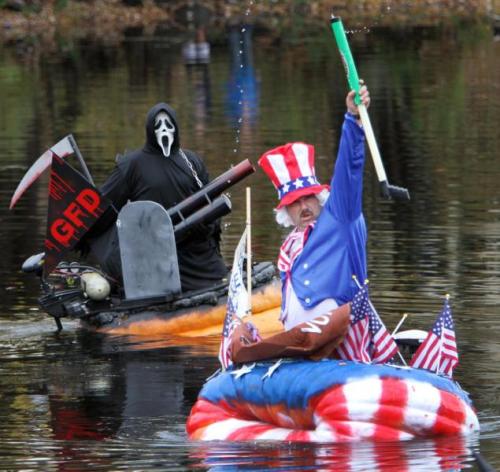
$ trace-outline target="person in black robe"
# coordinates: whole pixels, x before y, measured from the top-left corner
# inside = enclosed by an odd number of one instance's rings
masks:
[[[157,202],[167,209],[177,204],[200,189],[209,182],[208,172],[201,158],[191,151],[181,148],[179,132],[175,111],[166,103],[158,103],[149,110],[146,120],[146,141],[144,146],[119,158],[113,171],[101,188],[102,194],[113,202],[114,207],[118,211],[129,201],[147,200]],[[176,242],[182,291],[203,289],[219,282],[227,275],[228,270],[220,254],[220,221],[208,224],[198,225]],[[107,264],[109,269],[113,264]]]

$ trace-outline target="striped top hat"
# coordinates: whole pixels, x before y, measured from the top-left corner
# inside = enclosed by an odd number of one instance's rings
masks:
[[[271,180],[277,190],[280,202],[276,208],[278,209],[290,204],[296,200],[304,196],[318,194],[324,189],[328,189],[329,185],[323,185],[319,183],[315,175],[314,160],[314,146],[312,145],[300,142],[294,142],[277,147],[264,153],[260,158],[258,163]]]

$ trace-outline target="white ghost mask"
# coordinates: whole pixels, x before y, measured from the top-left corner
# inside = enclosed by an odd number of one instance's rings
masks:
[[[170,155],[172,145],[174,141],[175,131],[175,127],[172,122],[170,116],[166,112],[162,111],[156,115],[154,125],[155,133],[157,141],[162,150],[165,157],[169,157]]]

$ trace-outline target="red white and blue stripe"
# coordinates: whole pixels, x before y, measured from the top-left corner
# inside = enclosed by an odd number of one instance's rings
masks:
[[[329,186],[319,184],[315,174],[314,159],[314,146],[301,142],[294,142],[277,147],[268,151],[261,156],[258,163],[270,179],[277,190],[280,201],[278,208],[280,208],[291,203],[295,200],[306,195],[317,194]]]
[[[339,357],[346,360],[353,360],[370,363],[371,359],[369,349],[371,340],[370,333],[370,315],[371,309],[366,289],[364,286],[356,295],[353,300],[351,306],[351,319],[348,331],[344,339],[337,349]]]
[[[365,284],[358,292],[353,299],[351,305],[351,322],[347,333],[343,341],[338,347],[336,351],[338,355],[341,359],[365,362],[382,363],[388,362],[398,351],[397,345],[377,313],[374,309],[369,298],[368,284]]]
[[[370,365],[346,361],[324,360],[319,362],[309,361],[284,362],[269,376],[271,363],[261,363],[239,376],[237,370],[229,370],[208,381],[203,388],[187,420],[187,431],[190,438],[197,440],[227,440],[234,441],[279,440],[291,442],[341,442],[367,439],[377,441],[398,440],[445,435],[469,435],[479,430],[478,418],[466,393],[452,380],[426,371],[385,365]]]

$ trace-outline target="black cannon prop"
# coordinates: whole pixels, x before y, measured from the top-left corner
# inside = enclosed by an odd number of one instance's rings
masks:
[[[172,221],[176,238],[180,237],[190,228],[197,224],[203,224],[217,219],[228,214],[231,210],[231,203],[228,197],[222,193],[254,172],[255,169],[248,159],[246,159],[228,170],[210,182],[204,187],[167,211]]]

